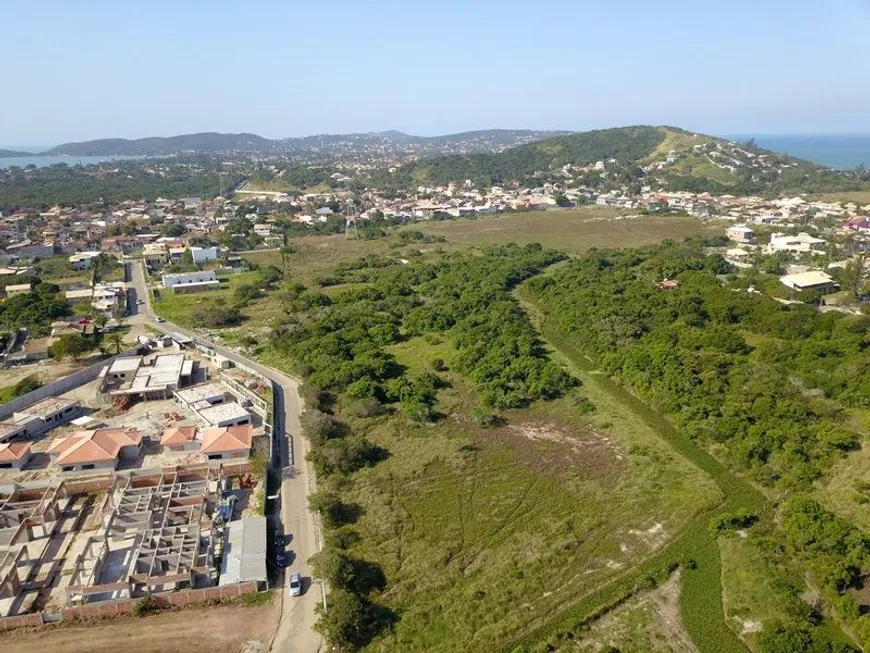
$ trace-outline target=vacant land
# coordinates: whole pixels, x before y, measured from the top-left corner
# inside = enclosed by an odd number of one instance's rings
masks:
[[[420,222],[406,228],[446,237],[450,242],[482,245],[515,242],[521,244],[536,242],[572,253],[578,253],[593,247],[636,247],[668,239],[681,240],[692,235],[722,233],[720,228],[695,218],[672,216],[643,216],[631,217],[621,216],[619,211],[606,207],[586,207],[577,209],[508,214],[476,219],[460,219],[436,222]]]
[[[835,202],[839,201],[846,202],[853,202],[859,205],[870,204],[870,192],[866,191],[855,191],[851,192],[840,192],[819,194],[811,196],[809,199],[821,201]]]
[[[720,538],[719,542],[722,561],[722,584],[723,602],[726,618],[733,630],[752,646],[756,632],[761,631],[762,623],[769,619],[786,616],[785,606],[782,597],[776,590],[778,575],[770,566],[756,547],[738,533]]]
[[[279,617],[277,603],[255,607],[234,606],[179,610],[140,618],[128,617],[74,626],[41,629],[33,632],[13,632],[0,635],[0,647],[5,651],[20,653],[115,653],[130,651],[141,653],[187,653],[193,651],[212,651],[216,653],[251,653],[269,650],[266,644],[274,631]]]
[[[586,401],[566,398],[504,413],[505,424],[481,429],[470,417],[476,404],[474,389],[455,373],[440,374],[448,386],[440,391],[437,409],[444,418],[436,425],[412,426],[396,415],[350,423],[353,428],[390,452],[389,459],[356,475],[346,497],[362,505],[363,515],[356,527],[362,536],[353,553],[380,564],[389,582],[382,600],[402,614],[394,630],[371,645],[378,650],[486,650],[537,623],[544,622],[576,598],[630,569],[678,535],[697,514],[721,498],[710,478],[684,460],[630,412],[613,403],[602,402],[596,411],[589,414]],[[412,374],[427,369],[432,358],[444,358],[449,367],[453,353],[450,343],[414,339],[389,349]]]
[[[679,607],[680,575],[679,570],[665,583],[653,590],[639,594],[593,623],[575,639],[556,647],[557,651],[570,651],[586,653],[599,653],[609,646],[617,650],[635,653],[693,653],[697,651],[682,624]]]
[[[183,326],[196,327],[192,315],[197,311],[220,305],[233,305],[238,301],[233,292],[241,286],[251,283],[259,279],[256,271],[218,277],[221,283],[218,289],[192,293],[176,293],[160,288],[160,298],[152,304],[156,313],[170,321]],[[251,320],[254,326],[264,324],[277,313],[278,305],[268,301],[264,294],[264,299],[254,299],[241,312]]]

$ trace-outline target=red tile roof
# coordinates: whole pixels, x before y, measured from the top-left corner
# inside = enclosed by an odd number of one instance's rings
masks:
[[[160,445],[176,445],[185,444],[194,441],[197,429],[193,426],[185,427],[170,427],[165,430],[161,438]]]
[[[251,449],[253,436],[253,428],[250,424],[241,426],[221,427],[212,427],[204,430],[202,436],[201,453],[208,454],[230,452]]]
[[[8,442],[6,443],[0,443],[0,462],[14,462],[22,459],[28,455],[33,444],[29,442]]]
[[[64,465],[97,462],[113,460],[117,458],[122,447],[141,444],[143,435],[138,430],[120,427],[77,432],[67,437],[57,439],[48,447],[47,454],[57,454],[56,463]]]

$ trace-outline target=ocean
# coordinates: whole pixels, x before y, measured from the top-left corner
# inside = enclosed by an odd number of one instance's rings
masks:
[[[852,169],[863,163],[870,168],[870,134],[852,135],[841,134],[803,135],[784,135],[744,134],[724,136],[730,140],[744,142],[753,137],[757,145],[762,148],[818,163],[825,166],[838,169]]]
[[[37,167],[44,167],[64,163],[70,166],[102,163],[107,161],[126,160],[134,160],[144,158],[140,156],[82,156],[78,157],[68,156],[46,156],[35,155],[23,157],[0,157],[0,169],[14,167],[12,166],[24,167],[28,165],[34,165]]]

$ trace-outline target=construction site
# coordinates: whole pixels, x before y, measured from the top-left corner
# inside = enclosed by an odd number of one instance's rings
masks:
[[[72,609],[93,606],[120,609],[145,596],[167,596],[180,591],[194,592],[214,588],[227,592],[258,589],[266,583],[266,520],[258,515],[238,519],[237,494],[252,482],[246,464],[216,467],[208,465],[132,471],[77,480],[23,484],[0,488],[0,617],[39,614],[41,619],[62,618]],[[233,543],[239,539],[229,531],[242,532],[244,547]]]

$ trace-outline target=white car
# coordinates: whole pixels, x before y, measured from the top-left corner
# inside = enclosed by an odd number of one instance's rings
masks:
[[[302,584],[301,575],[297,572],[295,572],[290,575],[289,592],[290,596],[294,597],[302,595]]]

